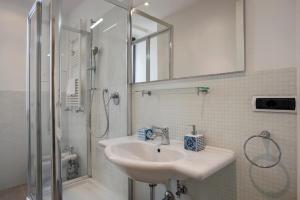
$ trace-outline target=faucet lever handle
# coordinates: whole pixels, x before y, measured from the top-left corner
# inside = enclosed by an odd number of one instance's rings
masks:
[[[154,138],[153,139],[158,136],[161,136],[162,140],[162,144],[161,142],[162,145],[166,145],[170,144],[169,135],[169,128],[167,127],[162,127],[152,126]],[[161,132],[156,132],[155,129],[159,130]]]

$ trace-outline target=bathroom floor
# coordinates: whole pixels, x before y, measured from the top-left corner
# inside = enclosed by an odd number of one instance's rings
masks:
[[[87,180],[80,181],[67,186],[64,188],[63,195],[64,200],[86,200],[84,199],[93,200],[106,200],[119,199],[112,192],[99,183],[93,179],[85,179]]]
[[[109,190],[104,186],[95,180],[91,178],[90,178],[83,180],[64,186],[63,191],[63,200],[87,200],[85,199],[92,200],[106,200],[119,199],[113,192]],[[44,199],[46,200],[50,200],[50,196],[45,196]]]
[[[0,200],[25,200],[26,196],[26,193],[27,189],[26,185],[20,185],[22,186],[18,186],[1,191],[0,192]]]
[[[112,192],[93,179],[85,179],[87,180],[80,181],[69,185],[65,187],[64,186],[63,196],[64,200],[82,200],[86,199],[91,200],[104,200],[119,199]],[[0,192],[0,200],[25,200],[27,188],[26,185],[23,185],[1,191]]]

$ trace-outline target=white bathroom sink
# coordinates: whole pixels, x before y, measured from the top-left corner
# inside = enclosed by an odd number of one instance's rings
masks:
[[[100,141],[99,144],[105,148],[105,154],[106,158],[117,166],[130,177],[135,180],[148,183],[165,183],[172,178],[182,180],[190,178],[193,179],[202,180],[225,167],[235,160],[235,155],[233,151],[209,146],[204,150],[199,152],[186,151],[183,147],[183,143],[176,141],[171,141],[171,145],[164,145],[158,146],[157,144],[150,142],[145,142],[137,140],[134,136],[130,137],[127,137]]]
[[[182,152],[175,149],[169,149],[164,146],[159,146],[151,143],[143,142],[134,141],[130,142],[118,143],[110,145],[105,148],[105,154],[108,159],[115,164],[121,168],[127,175],[136,180],[145,182],[150,183],[161,183],[166,181],[176,175],[173,170],[169,170],[174,166],[176,162],[185,158],[186,154]]]

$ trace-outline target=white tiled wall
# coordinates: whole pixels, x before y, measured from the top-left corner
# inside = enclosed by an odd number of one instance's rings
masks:
[[[127,59],[127,30],[127,12],[121,8],[115,7],[111,4],[103,0],[85,0],[80,3],[72,12],[69,17],[69,23],[73,26],[81,21],[82,27],[80,28],[90,31],[89,26],[91,19],[96,20],[103,18],[103,22],[93,29],[93,39],[92,46],[96,46],[100,49],[100,53],[96,55],[96,80],[95,85],[96,89],[94,95],[92,108],[92,177],[96,180],[109,191],[119,198],[117,200],[123,200],[127,199],[127,177],[114,166],[105,159],[103,148],[99,147],[98,142],[101,139],[95,136],[102,136],[106,128],[106,121],[102,95],[102,90],[107,87],[110,93],[115,92],[119,92],[120,96],[120,105],[114,105],[111,100],[109,108],[110,130],[107,138],[113,138],[127,135],[127,71],[126,67]],[[68,131],[69,132],[67,140],[69,144],[81,149],[81,154],[85,162],[87,150],[86,145],[86,136],[87,134],[86,125],[87,114],[90,108],[84,104],[85,113],[71,113],[68,117],[69,122]],[[84,84],[88,82],[86,74],[88,74],[87,67],[90,67],[89,54],[86,59],[88,59],[87,66],[82,66],[82,70],[85,75],[81,77]],[[84,92],[88,92],[85,85],[83,84]],[[88,44],[88,50],[83,52],[90,52],[90,48]],[[103,195],[103,200],[107,200],[104,197],[108,195]]]
[[[25,92],[13,91],[0,91],[0,142],[1,140],[0,149],[0,190],[4,189],[25,183],[26,179],[27,153],[27,141],[26,126],[25,103]]]
[[[0,1],[0,17],[1,35],[0,39],[1,43],[0,56],[0,139],[0,190],[26,183],[27,151],[26,116],[25,113],[25,86],[26,40],[26,17],[31,6],[34,1],[28,0],[30,1]],[[12,21],[14,25],[12,27]]]
[[[127,59],[127,36],[126,32],[127,22],[127,12],[121,8],[115,7],[102,16],[105,20],[96,28],[94,30],[93,46],[96,46],[100,48],[100,52],[96,59],[97,60],[96,81],[96,90],[93,103],[92,112],[92,127],[93,131],[92,142],[92,153],[93,171],[92,169],[93,178],[108,189],[112,193],[118,197],[118,200],[126,200],[128,188],[127,187],[128,180],[125,174],[116,169],[116,167],[107,160],[104,155],[104,149],[98,145],[99,138],[95,137],[103,135],[106,128],[106,120],[103,102],[102,93],[103,89],[108,88],[110,95],[114,92],[118,92],[120,96],[120,105],[115,105],[111,99],[109,106],[109,134],[104,138],[113,138],[127,136],[127,71],[126,67]]]
[[[296,199],[296,133],[297,129],[296,122],[297,114],[252,112],[251,103],[252,95],[296,95],[296,68],[287,68],[285,69],[273,70],[225,75],[196,79],[190,81],[186,80],[135,86],[133,90],[160,88],[175,88],[201,86],[207,86],[211,88],[209,94],[198,96],[194,93],[177,92],[173,90],[154,92],[152,96],[142,97],[140,93],[133,93],[133,130],[145,126],[154,125],[170,127],[171,139],[182,140],[187,124],[195,124],[205,135],[209,145],[227,148],[235,151],[237,155],[236,163],[201,183],[196,181],[186,181],[189,188],[189,195],[184,198],[188,199],[215,200],[219,199],[230,200],[260,200],[269,199],[292,200]],[[249,136],[257,134],[264,130],[270,131],[274,140],[278,142],[282,150],[282,159],[279,165],[270,169],[261,169],[251,166],[244,156],[243,151],[243,143]],[[249,155],[261,155],[260,151],[265,153],[265,146],[259,139],[249,144]],[[137,199],[147,199],[149,195],[145,189],[136,190]],[[273,156],[278,155],[275,148],[271,146],[270,151]],[[138,184],[139,188],[147,187]],[[161,193],[156,195],[161,197]]]

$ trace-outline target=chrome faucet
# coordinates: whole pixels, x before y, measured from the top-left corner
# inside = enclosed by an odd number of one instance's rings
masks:
[[[168,145],[170,144],[169,133],[169,128],[167,127],[163,128],[154,126],[152,128],[153,132],[153,135],[149,138],[152,140],[153,140],[157,137],[160,136],[161,138],[161,145]]]

